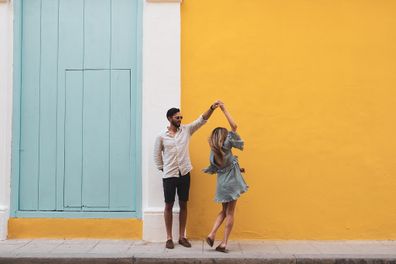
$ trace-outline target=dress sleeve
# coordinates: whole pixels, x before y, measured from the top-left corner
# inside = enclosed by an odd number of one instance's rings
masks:
[[[206,168],[202,170],[204,173],[213,174],[217,173],[218,168],[213,164],[213,154],[211,151],[209,161],[210,161],[210,165]]]
[[[224,143],[224,148],[229,149],[233,148],[231,147],[237,148],[241,150],[243,150],[244,146],[244,142],[241,138],[236,132],[230,131],[228,134],[226,139]]]
[[[217,167],[211,164],[212,165],[210,165],[206,168],[202,170],[204,173],[213,174],[217,173]]]

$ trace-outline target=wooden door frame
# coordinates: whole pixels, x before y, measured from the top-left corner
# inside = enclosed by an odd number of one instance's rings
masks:
[[[136,54],[137,59],[136,80],[132,80],[131,86],[136,88],[135,94],[136,96],[135,106],[132,112],[135,116],[136,123],[136,131],[132,131],[136,136],[136,145],[132,154],[134,164],[131,166],[135,169],[131,171],[136,177],[136,187],[135,212],[74,212],[52,211],[45,212],[35,211],[19,211],[19,190],[20,160],[21,112],[22,65],[22,18],[23,1],[30,1],[28,0],[14,0],[13,6],[14,10],[13,35],[14,33],[13,46],[13,96],[12,139],[11,190],[11,196],[10,217],[43,218],[125,218],[142,218],[142,171],[141,167],[142,157],[142,137],[141,133],[142,119],[142,59],[143,5],[142,0],[137,0],[137,47]]]

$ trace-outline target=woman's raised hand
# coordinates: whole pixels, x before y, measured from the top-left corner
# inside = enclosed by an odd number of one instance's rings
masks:
[[[219,102],[219,106],[222,111],[224,114],[230,125],[232,131],[236,132],[237,128],[237,125],[233,119],[230,114],[227,110],[224,103],[220,101]]]
[[[219,104],[220,109],[223,111],[225,110],[225,106],[223,102],[219,100],[218,102]]]

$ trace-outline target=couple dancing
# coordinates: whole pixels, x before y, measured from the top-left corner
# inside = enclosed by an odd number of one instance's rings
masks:
[[[189,142],[191,135],[204,125],[216,109],[220,108],[228,121],[231,130],[222,127],[218,127],[213,130],[209,139],[209,144],[211,149],[210,156],[210,165],[203,171],[212,174],[217,174],[217,184],[215,201],[222,204],[222,208],[215,221],[212,229],[206,238],[206,242],[212,247],[214,243],[217,230],[225,220],[225,226],[224,237],[220,244],[216,247],[216,251],[227,253],[227,247],[228,239],[232,229],[234,220],[234,213],[237,200],[242,193],[246,192],[248,188],[241,174],[241,170],[236,157],[232,155],[231,148],[243,149],[244,142],[236,132],[237,126],[235,122],[226,108],[223,102],[217,101],[212,104],[208,110],[192,123],[185,125],[181,125],[182,117],[180,110],[176,108],[172,108],[168,110],[166,115],[169,122],[167,129],[156,138],[154,149],[155,163],[158,169],[162,171],[165,202],[164,216],[167,235],[166,248],[171,249],[175,248],[172,236],[172,211],[175,199],[176,191],[178,196],[180,209],[179,218],[179,238],[178,243],[185,247],[191,247],[190,243],[186,237],[187,203],[189,197],[190,181],[190,173],[192,167],[189,155]]]

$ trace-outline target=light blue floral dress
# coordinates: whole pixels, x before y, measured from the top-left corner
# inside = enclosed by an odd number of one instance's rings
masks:
[[[227,136],[225,141],[223,144],[223,151],[225,152],[224,161],[224,166],[220,167],[217,166],[214,161],[214,154],[211,150],[210,157],[210,166],[203,170],[206,173],[213,174],[217,173],[217,186],[216,190],[215,201],[222,203],[229,202],[238,199],[240,195],[248,190],[248,187],[242,176],[238,162],[237,157],[233,155],[231,150],[233,147],[239,149],[243,151],[244,143],[240,136],[235,132],[230,131]]]

